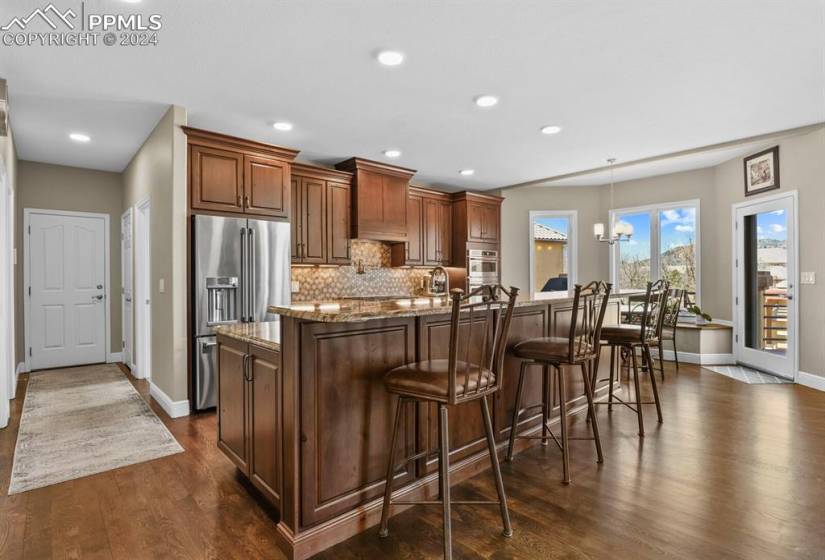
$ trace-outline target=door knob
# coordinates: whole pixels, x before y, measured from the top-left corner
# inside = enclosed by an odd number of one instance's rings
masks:
[[[98,301],[103,299],[103,295],[95,295],[97,296],[92,296],[92,299],[98,300]]]

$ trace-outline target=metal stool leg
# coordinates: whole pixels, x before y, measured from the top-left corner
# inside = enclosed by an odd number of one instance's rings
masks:
[[[639,431],[639,436],[644,438],[644,429],[643,414],[641,402],[642,401],[639,378],[639,370],[636,353],[634,348],[630,346],[630,351],[631,355],[635,390],[636,400],[636,410],[638,419]]]
[[[440,466],[440,482],[442,498],[444,539],[444,556],[445,560],[452,560],[451,535],[451,514],[449,472],[449,442],[448,419],[448,411],[447,406],[443,404],[439,404],[439,442],[441,459]]]
[[[659,357],[659,367],[661,378],[664,382],[664,360],[663,341],[660,339],[658,343]]]
[[[656,379],[655,378],[655,372],[651,371],[650,373],[651,383],[654,395],[654,400],[656,405],[658,420],[659,423],[663,423],[663,419],[661,407]],[[645,350],[650,357],[650,350],[649,346],[645,345]]]
[[[593,435],[597,453],[597,463],[603,463],[603,454],[600,439],[599,430],[595,414],[595,407],[593,403],[593,392],[591,384],[591,380],[587,370],[586,365],[582,362],[581,367],[585,389],[585,392],[588,404],[588,410],[592,418],[591,424],[591,428]]]
[[[549,399],[550,373],[550,368],[546,363],[542,367],[542,373],[543,377],[542,382],[542,433],[541,446],[548,446],[548,424],[550,413]]]
[[[676,342],[676,336],[675,331],[673,337],[672,341],[674,354],[674,359],[677,371],[678,373],[679,369],[679,364],[677,347]]]
[[[562,441],[563,469],[563,483],[570,484],[569,467],[569,456],[566,401],[566,395],[564,373],[560,367],[556,366],[554,367],[557,377],[557,381],[559,393],[560,421],[560,425]]]
[[[515,406],[513,412],[511,428],[507,456],[507,461],[509,462],[513,460],[513,455],[519,416],[520,406],[523,394],[525,373],[530,362],[523,361],[521,365],[518,384]]]
[[[614,369],[615,363],[616,353],[616,349],[615,345],[611,344],[610,347],[610,367],[609,369],[610,373],[609,384],[608,407],[608,412],[612,411],[614,380],[616,376],[616,373]]]
[[[503,534],[506,538],[512,536],[512,531],[504,487],[498,458],[489,408],[486,397],[480,399],[481,410],[484,422],[487,441],[496,485],[503,525]]]
[[[390,447],[390,455],[388,461],[384,498],[380,525],[379,536],[383,538],[388,535],[388,521],[392,489],[392,481],[394,473],[394,467],[397,443],[397,436],[399,431],[404,403],[405,399],[399,397],[396,408],[396,412]]]

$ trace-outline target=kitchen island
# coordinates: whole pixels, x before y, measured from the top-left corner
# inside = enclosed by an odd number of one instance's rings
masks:
[[[305,558],[379,523],[395,401],[383,388],[383,373],[404,363],[447,357],[450,303],[446,297],[350,299],[269,308],[281,320],[276,323],[221,328],[218,332],[219,380],[219,446],[280,514],[278,532],[283,550],[289,558]],[[433,498],[437,493],[437,422],[435,405],[411,403],[404,414],[399,444],[408,456],[429,450],[422,458],[399,465],[394,477],[395,495],[410,499]],[[459,407],[450,411],[451,483],[456,483],[490,467],[483,425],[478,407]],[[568,335],[573,294],[564,292],[539,300],[518,301],[511,323],[508,348],[527,338]],[[504,362],[504,384],[491,403],[494,429],[502,455],[508,438],[520,363],[508,352]],[[565,399],[570,411],[583,411],[586,404],[580,373],[570,371]],[[526,380],[523,407],[541,403],[542,376],[537,373]],[[540,428],[540,408],[522,416],[518,431]],[[612,298],[604,323],[618,322],[621,294]],[[604,381],[596,386],[597,398],[606,396],[607,385]],[[602,355],[600,377],[607,377],[608,357]],[[554,415],[558,414],[559,395],[551,388]],[[537,440],[517,440],[519,451]],[[492,320],[478,315],[476,321]],[[405,509],[395,506],[393,514]]]

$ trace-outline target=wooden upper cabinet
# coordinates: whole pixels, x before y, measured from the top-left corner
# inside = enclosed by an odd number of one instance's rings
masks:
[[[482,238],[487,242],[499,242],[500,205],[485,204],[482,209]]]
[[[193,208],[231,212],[241,212],[243,208],[243,155],[232,151],[202,146],[191,146],[190,153],[191,204]]]
[[[457,215],[462,220],[466,220],[466,224],[455,223],[454,231],[463,233],[466,237],[466,241],[486,243],[498,243],[500,239],[500,216],[501,198],[488,195],[465,192],[454,195],[454,204],[457,208]]]
[[[402,242],[407,241],[407,212],[409,180],[416,171],[358,158],[352,158],[336,165],[337,169],[348,171],[354,173],[352,216],[352,238]]]
[[[429,265],[449,265],[451,260],[451,206],[449,201],[439,199],[425,198],[424,226],[425,255],[424,264]]]
[[[187,136],[190,162],[189,171],[190,204],[192,209],[223,213],[244,214],[263,217],[286,218],[290,217],[290,163],[299,151],[188,127],[182,127]]]
[[[439,245],[441,261],[443,265],[452,265],[452,206],[449,201],[439,201]]]
[[[292,262],[311,264],[346,264],[350,262],[351,174],[295,162],[291,168],[293,208],[291,223],[293,233]]]
[[[326,246],[326,214],[327,210],[326,199],[326,186],[325,181],[308,177],[301,177],[302,214],[303,222],[302,226],[301,247],[302,262],[309,263],[322,264],[326,262],[327,255]]]
[[[244,212],[250,214],[264,216],[288,218],[290,207],[290,174],[289,163],[277,159],[254,156],[244,156]]]
[[[484,224],[485,206],[481,204],[471,203],[468,206],[467,214],[468,218],[468,240],[473,241],[485,241],[484,234]]]
[[[291,259],[293,263],[300,262],[301,258],[300,247],[301,249],[301,228],[302,222],[301,218],[302,214],[300,191],[300,177],[293,174],[290,179],[291,188],[290,189],[291,211],[290,227],[291,235]]]
[[[424,265],[424,233],[423,229],[424,215],[424,199],[420,196],[410,195],[407,205],[407,233],[408,239],[405,243],[405,250],[404,263],[407,265]]]
[[[327,196],[327,262],[337,264],[346,264],[351,261],[349,236],[351,227],[351,186],[347,183],[327,182],[326,192]]]

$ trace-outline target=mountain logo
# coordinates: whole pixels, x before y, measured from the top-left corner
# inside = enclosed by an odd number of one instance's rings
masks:
[[[73,19],[77,17],[75,12],[71,9],[67,9],[66,11],[61,13],[51,2],[44,8],[37,8],[26,17],[22,18],[14,17],[9,23],[4,26],[0,27],[1,31],[8,31],[16,26],[21,30],[25,30],[30,23],[37,18],[44,21],[55,31],[58,27],[57,23],[61,22],[72,31],[74,29],[74,25],[69,18]]]

